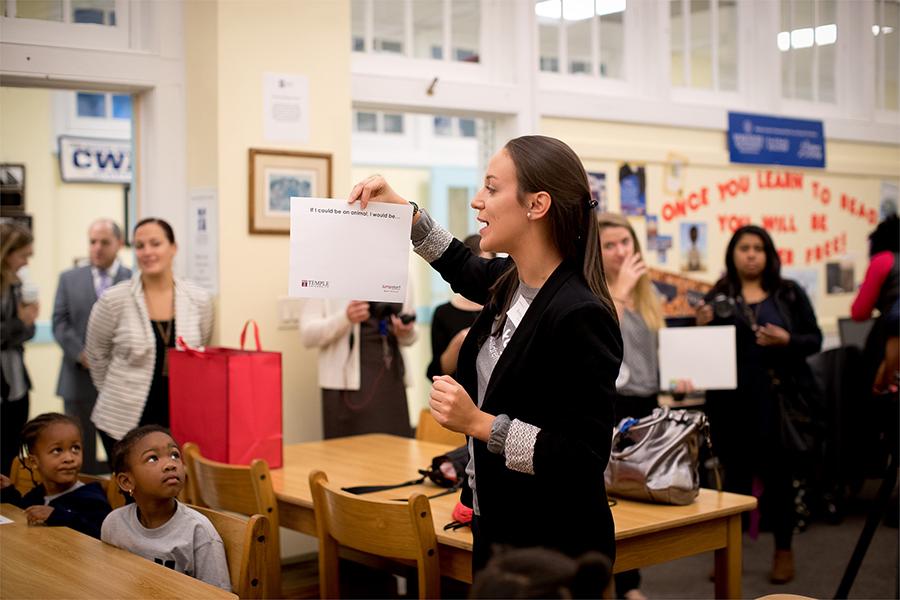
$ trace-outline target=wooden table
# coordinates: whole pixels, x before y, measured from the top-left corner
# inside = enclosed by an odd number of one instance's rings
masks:
[[[186,598],[235,599],[236,595],[65,527],[29,526],[23,510],[9,504],[1,504],[0,513],[15,522],[0,525],[0,598],[8,599],[49,598]]]
[[[616,528],[617,557],[615,565],[616,572],[647,566],[709,551],[715,551],[715,596],[719,598],[737,598],[741,596],[741,513],[754,509],[757,500],[753,497],[702,489],[696,502],[688,506],[668,506],[620,500],[612,510]],[[342,486],[392,484],[410,480],[417,476],[417,469],[431,465],[431,458],[451,450],[449,446],[386,435],[374,434],[284,446],[284,468],[272,471],[273,484],[279,503],[280,525],[311,535],[316,535],[308,475],[312,469],[324,470],[330,481]],[[442,527],[452,520],[451,513],[458,499],[457,493],[431,500],[431,504],[439,547],[442,575],[471,583],[471,559],[472,535],[468,528],[447,532]],[[415,490],[430,495],[441,489],[429,484],[370,494],[374,497],[392,499],[408,497]]]

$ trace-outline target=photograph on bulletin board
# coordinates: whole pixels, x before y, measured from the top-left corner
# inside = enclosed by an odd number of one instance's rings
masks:
[[[695,318],[697,307],[707,292],[712,288],[711,284],[685,276],[654,268],[647,269],[651,280],[663,299],[663,313],[666,318]]]
[[[642,216],[646,215],[646,181],[645,168],[642,166],[634,166],[624,163],[619,170],[619,178],[621,213],[627,216]]]
[[[850,293],[854,291],[855,287],[854,282],[854,265],[852,261],[847,260],[826,263],[826,291],[829,295]]]
[[[681,222],[680,227],[680,246],[681,270],[691,272],[704,271],[708,268],[707,224],[700,222]]]
[[[606,181],[606,174],[597,172],[587,172],[590,187],[591,197],[597,204],[594,210],[598,213],[608,212],[608,199]]]

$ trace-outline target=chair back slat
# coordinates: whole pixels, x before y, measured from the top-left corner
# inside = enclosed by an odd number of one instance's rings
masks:
[[[451,431],[441,426],[433,417],[429,409],[423,409],[420,414],[416,432],[416,440],[423,441],[441,443],[458,447],[466,444],[466,436],[460,433]]]
[[[190,506],[207,517],[216,529],[223,541],[233,592],[243,599],[258,599],[267,597],[266,564],[268,551],[270,553],[269,523],[265,516],[256,514],[246,518],[224,513],[206,507]]]
[[[370,499],[350,494],[330,485],[324,472],[315,471],[310,474],[310,486],[313,498],[320,546],[320,596],[335,597],[338,593],[338,574],[337,547],[342,546],[388,558],[415,561],[418,569],[419,590],[421,598],[435,598],[440,596],[440,578],[438,549],[428,497],[420,493],[411,495],[407,503]]]
[[[196,444],[186,443],[183,447],[183,453],[188,473],[189,495],[194,503],[217,510],[234,512],[246,515],[260,514],[268,519],[271,558],[267,561],[269,583],[266,591],[270,597],[278,597],[280,593],[281,566],[280,561],[280,539],[278,509],[268,465],[264,460],[258,459],[253,461],[250,466],[231,465],[204,458]]]

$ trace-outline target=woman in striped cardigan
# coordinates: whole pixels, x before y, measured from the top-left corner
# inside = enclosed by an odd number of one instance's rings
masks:
[[[193,283],[173,276],[172,264],[177,248],[172,227],[163,219],[150,218],[139,221],[134,232],[134,244],[139,271],[131,280],[122,282],[108,289],[93,306],[87,330],[86,352],[93,381],[99,393],[92,417],[103,442],[107,455],[111,455],[112,445],[134,427],[149,424],[169,426],[169,386],[166,350],[175,346],[176,337],[183,337],[188,345],[197,346],[208,344],[212,335],[213,313],[212,300],[207,292]]]

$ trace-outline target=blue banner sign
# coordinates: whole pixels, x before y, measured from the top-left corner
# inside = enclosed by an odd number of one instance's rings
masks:
[[[731,163],[771,164],[825,168],[825,141],[822,121],[790,119],[742,113],[729,112],[728,143]]]

